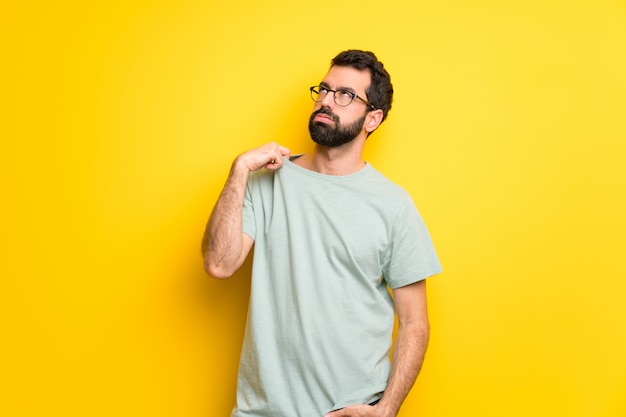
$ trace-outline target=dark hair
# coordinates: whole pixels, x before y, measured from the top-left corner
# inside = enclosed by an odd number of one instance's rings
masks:
[[[371,77],[371,82],[369,87],[366,91],[367,99],[375,108],[383,110],[383,122],[391,108],[393,97],[393,87],[390,80],[390,75],[385,69],[383,63],[378,60],[374,53],[368,51],[356,50],[347,50],[340,53],[331,60],[331,67],[336,66],[351,67],[360,70],[369,70]]]

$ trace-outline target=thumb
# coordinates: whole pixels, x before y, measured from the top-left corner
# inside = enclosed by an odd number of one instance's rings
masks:
[[[281,155],[287,158],[290,158],[291,153],[290,149],[287,148],[282,146],[279,146],[279,148]]]

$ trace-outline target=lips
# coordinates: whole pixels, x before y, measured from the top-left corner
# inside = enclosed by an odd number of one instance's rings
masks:
[[[327,107],[322,107],[312,114],[312,121],[317,123],[326,124],[332,124],[338,126],[340,121],[338,116],[333,113]]]
[[[327,123],[335,123],[332,117],[326,114],[320,113],[316,115],[315,114],[314,121],[318,122]]]

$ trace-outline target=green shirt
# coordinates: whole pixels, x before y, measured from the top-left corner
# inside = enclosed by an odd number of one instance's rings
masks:
[[[368,403],[379,398],[385,389],[390,369],[389,357],[394,319],[394,304],[387,287],[396,288],[417,282],[442,270],[427,230],[408,193],[387,179],[369,164],[356,173],[343,176],[330,176],[306,170],[285,159],[283,168],[276,171],[263,170],[251,173],[248,180],[243,213],[243,231],[255,240],[251,292],[246,331],[239,367],[237,404],[231,417],[320,417],[329,411],[358,403]]]

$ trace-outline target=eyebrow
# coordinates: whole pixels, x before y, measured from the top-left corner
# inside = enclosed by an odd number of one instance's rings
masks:
[[[343,91],[347,91],[352,93],[357,94],[355,90],[353,88],[345,86],[341,86],[336,90]],[[330,87],[326,82],[322,82],[319,84],[321,87],[330,88]]]

